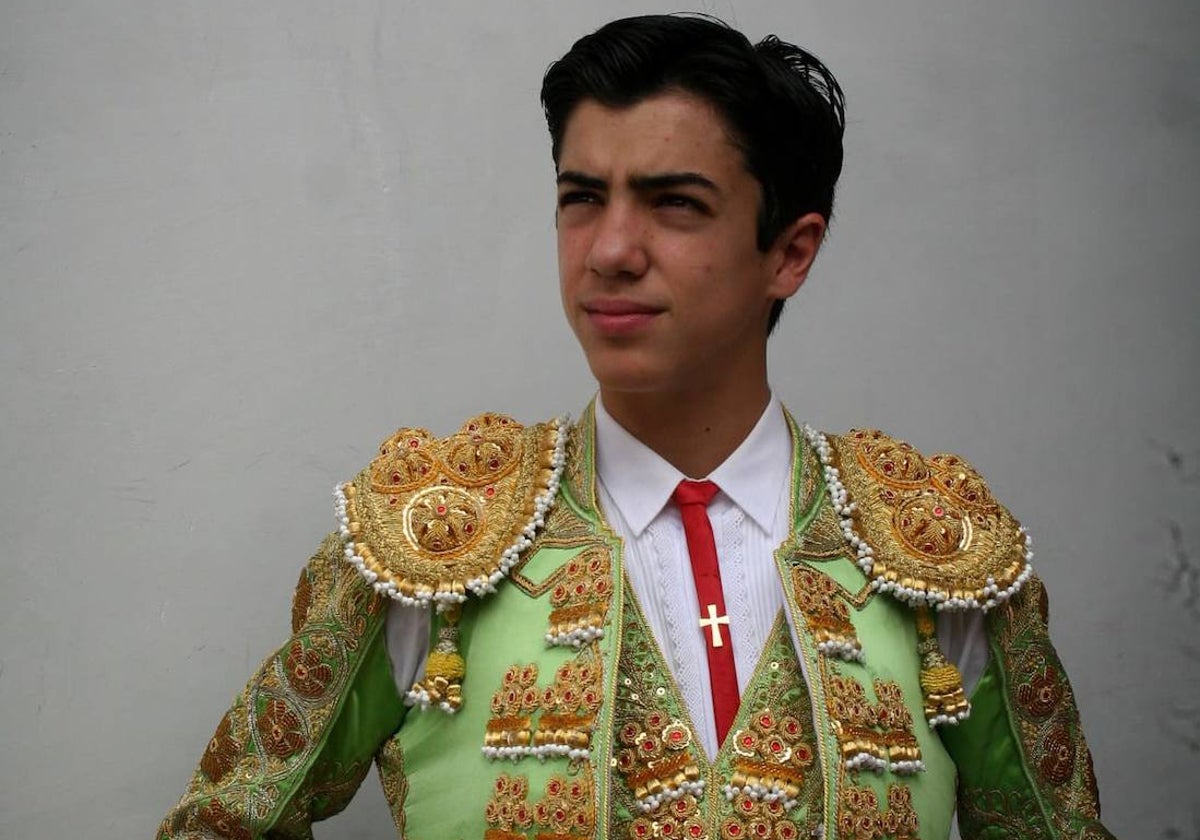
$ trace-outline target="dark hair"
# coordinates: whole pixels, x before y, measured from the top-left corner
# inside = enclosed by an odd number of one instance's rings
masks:
[[[617,20],[578,40],[562,58],[547,68],[540,96],[552,139],[552,156],[557,166],[567,120],[577,104],[590,98],[610,107],[624,107],[672,88],[699,96],[714,106],[726,122],[732,140],[742,151],[746,168],[762,185],[762,200],[757,219],[757,247],[765,252],[787,225],[810,211],[831,219],[835,185],[843,164],[844,96],[833,74],[811,53],[770,35],[754,45],[742,34],[714,17],[695,15],[652,15]],[[768,330],[775,328],[783,306],[782,299],[772,307]]]

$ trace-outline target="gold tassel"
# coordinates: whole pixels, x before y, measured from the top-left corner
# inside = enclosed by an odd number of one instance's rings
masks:
[[[462,706],[462,685],[466,669],[465,661],[458,650],[459,629],[458,624],[461,617],[461,605],[453,604],[442,609],[439,615],[441,622],[438,632],[438,640],[427,659],[424,677],[414,685],[408,696],[410,701],[424,707],[435,705],[449,713],[457,711]]]
[[[970,704],[965,695],[961,674],[958,668],[947,660],[939,646],[934,618],[926,606],[917,607],[918,652],[921,658],[920,682],[923,694],[925,716],[931,728],[942,724],[955,724],[967,718],[970,712]]]

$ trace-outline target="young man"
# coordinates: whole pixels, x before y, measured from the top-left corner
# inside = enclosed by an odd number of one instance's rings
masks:
[[[617,21],[578,42],[546,75],[542,91],[557,169],[559,270],[564,310],[599,384],[599,396],[574,426],[558,420],[525,428],[499,415],[481,415],[444,440],[408,427],[389,437],[370,466],[336,491],[339,525],[300,577],[293,608],[293,636],[258,672],[219,725],[186,794],[161,827],[160,837],[308,837],[310,823],[340,811],[375,760],[401,837],[945,838],[957,803],[963,836],[1104,837],[1089,757],[1068,683],[1046,635],[1044,591],[1031,573],[1025,534],[966,461],[951,455],[925,456],[877,431],[831,436],[795,426],[767,385],[766,341],[784,303],[804,281],[823,240],[842,161],[843,97],[831,73],[809,53],[770,37],[756,46],[712,19],[666,16]]]

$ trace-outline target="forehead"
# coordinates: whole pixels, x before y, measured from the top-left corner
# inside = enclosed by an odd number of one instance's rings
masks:
[[[559,170],[577,170],[601,176],[677,171],[699,172],[714,179],[734,177],[744,171],[742,152],[732,142],[724,120],[713,106],[701,98],[685,93],[670,92],[655,95],[628,106],[610,107],[592,99],[584,99],[572,111],[566,125],[559,157]]]

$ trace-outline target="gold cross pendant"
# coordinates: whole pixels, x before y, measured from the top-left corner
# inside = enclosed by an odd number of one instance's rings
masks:
[[[717,616],[717,608],[715,604],[708,604],[706,608],[708,614],[708,618],[700,618],[699,623],[701,628],[710,630],[712,647],[718,648],[723,646],[723,640],[720,630],[720,625],[724,625],[728,626],[730,623],[728,616]]]

